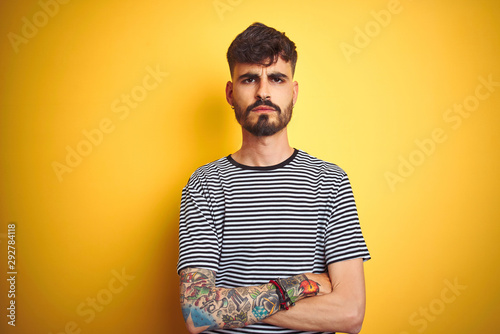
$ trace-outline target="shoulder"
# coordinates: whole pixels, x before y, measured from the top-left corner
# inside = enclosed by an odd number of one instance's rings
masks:
[[[297,165],[302,166],[310,171],[319,175],[330,177],[339,178],[343,178],[348,174],[341,167],[334,163],[326,161],[311,155],[305,151],[299,150],[298,151],[297,157],[296,161]]]
[[[188,181],[187,186],[207,186],[214,183],[220,183],[221,175],[228,171],[230,164],[227,160],[227,156],[219,159],[206,164],[199,167],[192,173]]]

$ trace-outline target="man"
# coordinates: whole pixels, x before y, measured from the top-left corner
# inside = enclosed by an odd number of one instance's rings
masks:
[[[182,194],[179,234],[180,249],[178,267],[181,283],[181,305],[186,325],[190,333],[330,333],[336,331],[351,333],[359,333],[364,318],[365,296],[363,261],[370,258],[359,224],[355,203],[346,173],[336,165],[315,158],[302,151],[290,147],[287,136],[287,128],[298,93],[298,84],[293,78],[297,56],[295,45],[285,34],[259,23],[254,23],[238,36],[229,47],[227,55],[232,80],[226,84],[226,98],[242,128],[242,146],[237,152],[201,167],[192,175]]]

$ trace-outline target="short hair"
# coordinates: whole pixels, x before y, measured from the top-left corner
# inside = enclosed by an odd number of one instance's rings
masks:
[[[234,39],[228,49],[227,54],[227,60],[229,65],[231,76],[234,74],[234,68],[237,63],[241,63],[260,64],[265,66],[269,66],[276,62],[280,56],[284,61],[291,63],[292,71],[292,75],[294,74],[297,57],[297,53],[295,43],[290,40],[285,34],[263,24],[256,21]]]

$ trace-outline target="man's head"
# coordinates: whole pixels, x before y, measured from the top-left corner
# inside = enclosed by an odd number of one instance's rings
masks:
[[[291,118],[293,107],[296,101],[298,90],[298,82],[293,82],[293,78],[297,56],[295,45],[286,35],[260,23],[254,23],[235,38],[228,50],[227,57],[231,73],[232,80],[226,84],[226,98],[235,111],[235,116],[244,129],[256,136],[271,136],[286,127]]]
[[[261,23],[256,22],[251,25],[234,39],[227,51],[227,59],[232,77],[234,73],[234,68],[237,63],[259,64],[268,66],[277,61],[279,56],[286,62],[290,62],[292,70],[292,75],[294,74],[297,58],[297,53],[295,43],[290,40],[285,34],[278,31]]]

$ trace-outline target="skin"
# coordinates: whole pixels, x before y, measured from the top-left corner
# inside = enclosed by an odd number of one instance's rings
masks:
[[[365,285],[363,263],[363,259],[353,259],[330,264],[328,267],[329,276],[332,284],[332,292],[323,296],[318,296],[302,300],[287,311],[280,312],[264,320],[264,322],[286,328],[307,331],[323,331],[349,333],[359,333],[361,329],[365,312]]]
[[[317,275],[309,273],[292,277],[293,291],[298,299],[296,305],[285,311],[280,311],[276,308],[267,308],[264,312],[258,307],[263,305],[255,300],[276,300],[276,290],[270,290],[269,284],[256,287],[244,287],[232,289],[223,289],[215,287],[215,273],[207,270],[191,268],[181,271],[181,277],[186,274],[203,275],[202,281],[190,282],[181,280],[181,301],[187,327],[190,333],[198,333],[208,328],[240,327],[260,321],[286,328],[308,331],[323,331],[357,333],[361,330],[365,309],[365,289],[363,259],[354,259],[333,263],[328,266],[328,274]],[[297,100],[298,92],[298,83],[294,81],[291,64],[279,58],[276,62],[267,67],[259,64],[236,64],[230,81],[226,85],[226,100],[235,110],[235,115],[242,128],[242,147],[231,156],[235,161],[248,166],[270,166],[278,164],[290,157],[294,149],[289,145],[286,126],[270,136],[258,136],[251,133],[247,128],[259,122],[259,115],[266,115],[270,124],[279,125],[291,111]],[[224,312],[224,307],[211,320],[203,320],[203,312],[211,311],[213,307],[203,310],[201,300],[212,300],[223,306],[223,298],[228,299],[227,311],[231,302],[240,303],[246,299],[249,303],[243,315],[234,303],[230,311]],[[305,294],[300,285],[305,281],[304,277],[318,283],[320,292],[316,294]],[[279,107],[284,115],[271,108],[257,107],[246,113],[247,109],[261,99],[266,99]],[[226,298],[232,293],[228,290],[235,290],[241,297],[235,298]]]
[[[267,67],[257,64],[243,64],[239,63],[235,65],[232,78],[226,85],[226,99],[231,106],[238,105],[245,109],[259,100],[266,97],[281,108],[283,113],[290,104],[295,105],[298,94],[298,83],[293,80],[291,65],[278,57],[278,61]],[[250,166],[271,166],[286,160],[293,152],[293,148],[289,146],[286,127],[272,136],[258,137],[253,135],[242,126],[242,147],[232,155],[233,159],[242,164]],[[254,110],[248,116],[247,121],[252,124],[258,122],[258,116],[264,113],[268,115],[270,123],[276,123],[279,117],[276,111]],[[235,116],[239,119],[239,115]]]
[[[215,287],[216,273],[210,270],[195,268],[188,268],[180,271],[180,300],[183,314],[189,333],[199,333],[208,329],[224,329],[242,327],[261,321],[280,310],[278,292],[273,284],[266,284],[258,286],[231,288],[233,289]],[[328,275],[308,273],[281,279],[281,283],[294,303],[308,297],[324,295],[332,291]]]

